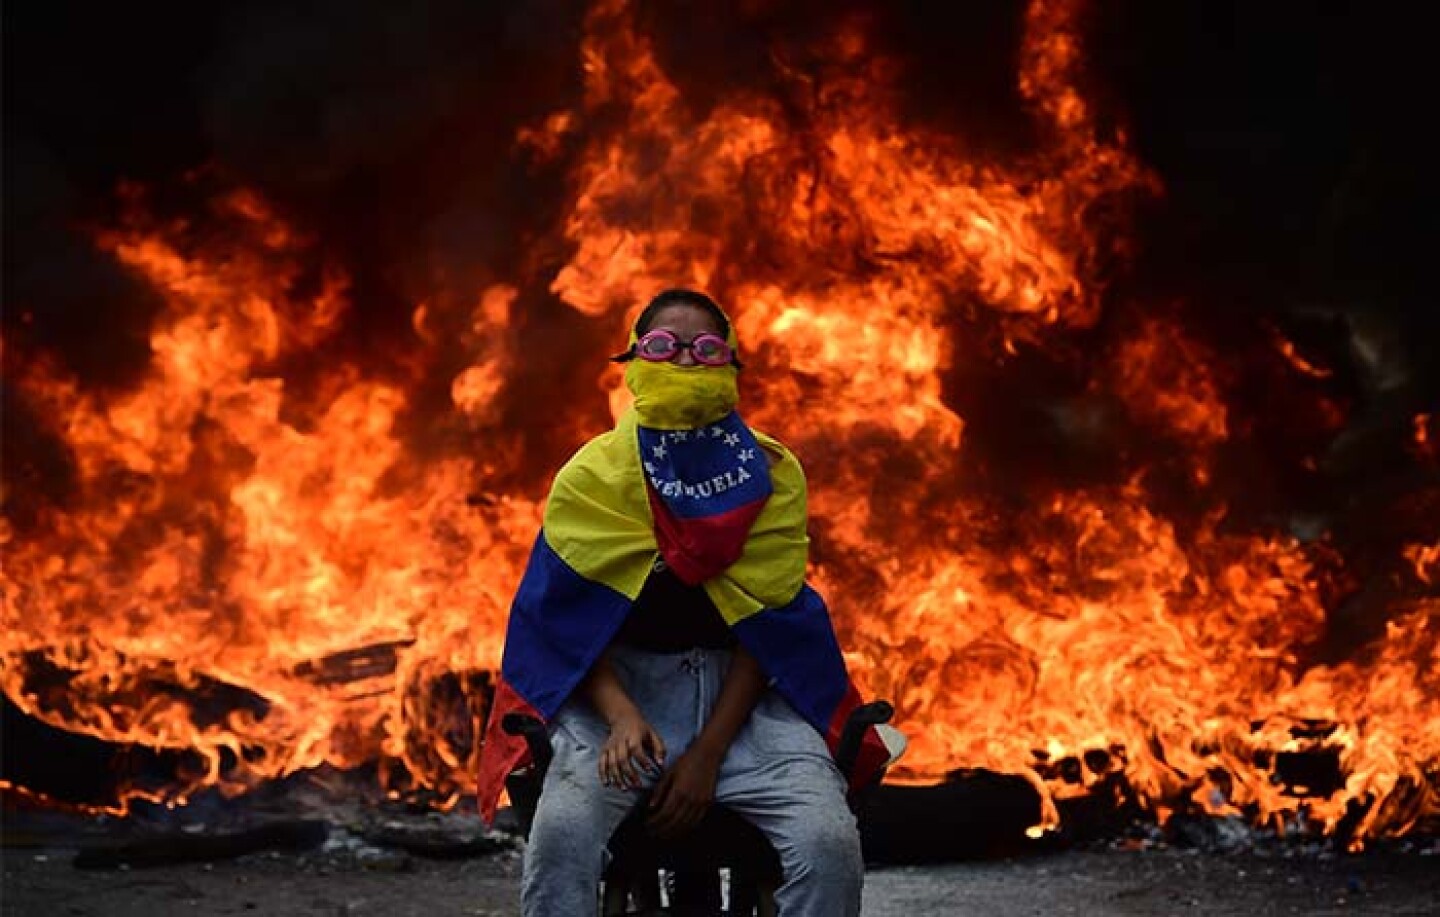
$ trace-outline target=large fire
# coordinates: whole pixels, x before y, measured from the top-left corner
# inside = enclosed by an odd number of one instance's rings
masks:
[[[1419,589],[1386,607],[1384,632],[1340,662],[1317,664],[1309,650],[1325,636],[1334,552],[1275,531],[1237,531],[1210,485],[1215,454],[1235,432],[1218,356],[1161,306],[1110,303],[1105,282],[1127,255],[1126,201],[1160,190],[1117,133],[1102,134],[1083,88],[1076,4],[1033,0],[1028,11],[1018,84],[1036,122],[1036,151],[999,162],[897,114],[896,65],[868,47],[863,20],[841,21],[822,46],[774,51],[781,90],[738,92],[702,109],[672,80],[625,0],[598,0],[586,20],[583,102],[537,119],[517,137],[516,156],[571,164],[560,225],[569,261],[539,282],[577,314],[571,354],[598,368],[547,391],[528,391],[524,276],[468,293],[465,317],[436,302],[414,303],[411,338],[382,368],[333,345],[351,310],[350,280],[258,195],[232,186],[188,220],[156,216],[143,188],[122,188],[128,218],[98,235],[98,244],[160,296],[147,371],[124,391],[87,386],[46,355],[9,351],[8,379],[68,457],[63,496],[18,514],[8,478],[0,678],[11,701],[50,725],[119,742],[195,751],[203,763],[163,795],[180,803],[201,786],[236,792],[306,768],[381,762],[383,787],[451,804],[470,789],[485,674],[498,666],[505,619],[556,463],[624,404],[616,374],[599,368],[639,304],[666,285],[712,289],[734,314],[746,355],[746,418],[794,446],[811,474],[815,580],[830,600],[852,669],[868,693],[893,699],[912,745],[894,779],[926,783],[964,766],[1027,774],[1046,798],[1045,827],[1057,824],[1056,801],[1117,770],[1161,819],[1178,809],[1242,815],[1284,829],[1302,816],[1330,831],[1349,815],[1355,837],[1398,835],[1440,807],[1440,600]],[[967,364],[1002,363],[1039,348],[1068,348],[1110,308],[1136,316],[1114,347],[1077,357],[1087,390],[1171,451],[1163,472],[1117,454],[1118,483],[996,492],[975,469],[952,391]],[[1309,748],[1337,754],[1341,785],[1307,795],[1275,776],[1279,756]],[[1407,546],[1401,568],[1427,587],[1440,579],[1440,542]],[[460,345],[469,364],[449,379],[442,411],[425,379],[438,353]],[[1434,424],[1416,417],[1412,454],[1433,462]],[[1283,338],[1274,349],[1294,372],[1324,377]],[[1180,481],[1186,500],[1160,498]]]

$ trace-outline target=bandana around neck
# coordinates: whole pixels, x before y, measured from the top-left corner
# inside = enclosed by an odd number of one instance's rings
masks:
[[[637,426],[637,438],[660,554],[680,579],[693,585],[719,575],[741,556],[750,529],[773,490],[767,459],[754,434],[734,410],[714,422],[686,430],[657,429],[643,424]]]

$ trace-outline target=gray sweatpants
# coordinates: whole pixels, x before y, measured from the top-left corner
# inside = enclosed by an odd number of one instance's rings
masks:
[[[726,754],[717,779],[716,800],[749,819],[768,837],[780,857],[785,879],[775,895],[782,917],[857,917],[860,911],[863,868],[856,820],[845,803],[845,784],[820,735],[774,690],[766,692]],[[609,836],[635,803],[640,791],[604,787],[598,777],[598,758],[609,729],[585,701],[575,697],[560,710],[550,723],[555,756],[548,770],[525,854],[521,909],[524,917],[579,917],[597,912],[597,882],[603,870]],[[695,650],[681,654],[648,654],[616,645],[610,653],[621,683],[666,744],[668,762],[676,760],[703,727],[731,662],[729,651]]]

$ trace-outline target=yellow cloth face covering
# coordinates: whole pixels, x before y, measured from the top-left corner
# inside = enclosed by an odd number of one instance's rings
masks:
[[[719,367],[699,365],[685,366],[669,363],[655,363],[635,358],[626,366],[624,378],[627,386],[635,397],[634,409],[642,426],[664,430],[692,429],[716,422],[734,410],[738,402],[738,371],[733,365]]]
[[[700,365],[688,366],[667,362],[650,362],[637,357],[627,364],[624,376],[625,383],[635,398],[634,409],[641,425],[652,429],[671,430],[691,429],[714,423],[734,410],[738,402],[738,368],[734,364],[719,367]],[[725,339],[732,349],[738,350],[738,342],[732,325]],[[633,329],[628,341],[632,349],[638,341]]]

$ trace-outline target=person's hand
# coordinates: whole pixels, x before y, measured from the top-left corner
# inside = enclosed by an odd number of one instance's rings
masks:
[[[673,767],[664,773],[651,796],[648,824],[653,832],[663,838],[671,838],[681,835],[694,828],[701,820],[713,801],[720,760],[693,747],[680,756]]]
[[[599,766],[599,773],[602,785],[635,790],[642,784],[637,767],[653,773],[659,772],[665,760],[666,752],[662,739],[638,711],[622,716],[610,724],[610,733],[601,751]]]

